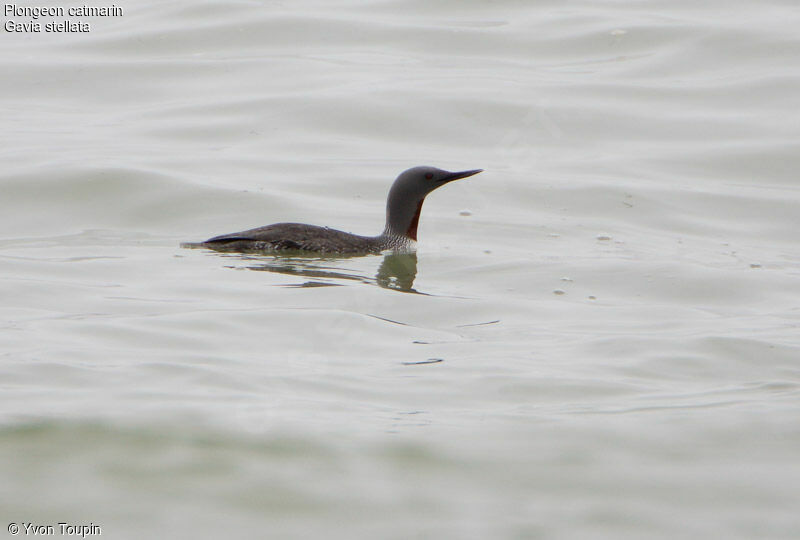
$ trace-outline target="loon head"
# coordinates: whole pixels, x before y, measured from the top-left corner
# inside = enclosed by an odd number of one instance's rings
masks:
[[[407,170],[401,173],[394,182],[390,189],[387,201],[385,234],[416,241],[418,223],[424,198],[432,191],[452,181],[467,177],[480,173],[482,169],[452,172],[428,166],[419,166]]]

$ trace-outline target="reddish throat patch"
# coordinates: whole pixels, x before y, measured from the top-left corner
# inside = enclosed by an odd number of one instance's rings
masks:
[[[417,240],[417,234],[418,224],[424,199],[418,202],[416,211],[412,219],[406,234],[406,236],[410,238],[415,241]]]

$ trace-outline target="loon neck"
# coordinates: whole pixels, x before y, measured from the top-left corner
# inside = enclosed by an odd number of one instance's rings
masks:
[[[424,197],[411,207],[407,205],[399,209],[396,207],[392,208],[391,205],[387,205],[387,218],[385,227],[382,236],[395,238],[405,242],[415,242],[417,239],[419,219],[424,200]]]
[[[389,236],[401,239],[405,242],[413,242],[417,240],[418,227],[422,206],[427,193],[418,191],[413,184],[410,188],[398,180],[393,185],[388,195],[386,207],[386,221],[383,236]]]
[[[402,252],[410,252],[415,250],[416,246],[416,242],[408,237],[397,235],[384,231],[382,234],[375,238],[379,250],[390,250]]]

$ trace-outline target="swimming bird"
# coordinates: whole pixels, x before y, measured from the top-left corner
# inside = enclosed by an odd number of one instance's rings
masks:
[[[202,247],[223,251],[239,252],[297,250],[325,253],[378,253],[385,250],[412,251],[416,244],[419,218],[425,197],[434,190],[450,182],[480,173],[482,169],[451,172],[428,166],[418,166],[402,172],[392,184],[387,198],[385,227],[381,234],[373,237],[358,235],[326,227],[296,223],[278,223],[244,231],[217,236],[203,242],[182,244],[182,247]]]

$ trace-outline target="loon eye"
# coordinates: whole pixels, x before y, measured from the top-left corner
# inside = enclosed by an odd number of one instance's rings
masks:
[[[430,172],[429,172],[425,174],[425,178],[428,180],[431,180],[433,178],[433,174]]]

